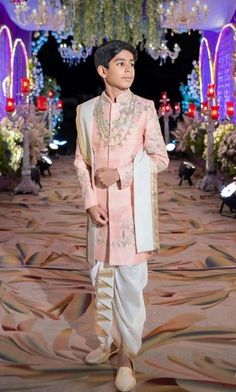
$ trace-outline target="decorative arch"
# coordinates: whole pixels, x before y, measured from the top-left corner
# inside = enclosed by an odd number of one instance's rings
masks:
[[[11,62],[12,46],[12,39],[11,34],[9,28],[5,25],[1,26],[0,27],[0,51],[1,55],[0,68],[0,118],[4,116],[5,110],[5,106],[6,96],[11,94],[10,89]]]
[[[20,39],[16,39],[13,46],[11,60],[11,93],[12,95],[14,90],[14,94],[16,102],[17,104],[18,102],[20,97],[21,87],[20,82],[21,78],[27,77],[28,78],[29,77],[28,58],[27,52],[24,44],[22,40]]]
[[[236,106],[236,98],[235,100],[236,89],[234,77],[234,73],[236,69],[236,60],[235,56],[236,50],[236,26],[231,23],[224,26],[221,31],[218,39],[215,52],[214,67],[214,77],[216,88],[216,94],[218,103],[220,107],[220,119],[224,118],[225,114],[225,107],[226,101],[233,101]],[[233,119],[236,120],[236,115]]]
[[[5,111],[6,97],[14,97],[17,103],[20,97],[20,79],[23,77],[29,77],[29,73],[28,58],[27,51],[24,42],[18,38],[13,42],[11,32],[7,25],[2,25],[0,28],[0,51],[1,55],[0,68],[0,119],[5,116]]]
[[[200,90],[201,102],[205,101],[206,100],[207,92],[207,88],[208,84],[213,84],[214,82],[214,69],[213,58],[212,54],[208,40],[204,37],[201,41],[200,48],[200,59],[199,63],[200,71]]]

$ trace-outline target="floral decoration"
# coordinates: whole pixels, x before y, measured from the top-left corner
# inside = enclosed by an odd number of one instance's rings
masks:
[[[18,108],[18,112],[15,116],[15,118],[7,117],[3,118],[0,123],[0,176],[4,174],[9,174],[9,175],[21,168],[23,153],[23,131],[24,121],[20,114],[21,108],[19,104]],[[27,120],[27,124],[30,131],[29,136],[30,158],[31,166],[35,166],[38,160],[41,156],[41,151],[46,148],[49,137],[48,129],[47,129],[43,115],[36,112],[34,104],[31,102],[29,110],[29,116]]]
[[[49,140],[49,132],[47,128],[46,129],[46,124],[45,119],[43,114],[39,113],[35,110],[35,106],[32,102],[30,105],[29,112],[29,116],[27,121],[30,132],[29,134],[30,154],[30,158],[31,166],[35,166],[37,162],[37,161],[41,156],[41,154],[42,150],[46,148],[48,140]]]
[[[182,152],[193,155],[197,158],[206,159],[207,149],[207,129],[210,124],[202,122],[200,119],[191,119],[184,115],[183,117],[183,121],[178,121],[176,130],[170,133],[175,137],[177,143],[176,146],[176,150]],[[213,146],[214,162],[216,167],[226,174],[236,176],[236,125],[231,123],[224,122],[218,125],[213,134]]]
[[[214,135],[214,149],[215,159],[218,165],[222,171],[227,173],[227,174],[235,176],[236,174],[236,126],[233,124],[223,124],[219,126]]]
[[[206,133],[206,129],[199,119],[190,119],[187,115],[183,115],[183,121],[178,121],[177,124],[176,130],[170,133],[175,137],[177,143],[176,150],[179,151],[194,154],[198,157],[202,157],[204,149],[204,138]]]
[[[158,39],[160,32],[159,25],[160,17],[157,12],[158,6],[161,0],[97,0],[95,3],[94,0],[74,0],[74,7],[73,28],[74,36],[74,40],[77,47],[81,44],[87,47],[95,46],[101,44],[104,39],[120,39],[130,42],[135,46],[143,42],[145,36],[147,45],[151,44],[155,47],[158,43]],[[71,1],[67,0],[63,0],[63,4],[71,8]]]
[[[16,172],[19,168],[21,164],[23,153],[23,149],[22,145],[23,139],[23,135],[21,131],[22,123],[21,119],[17,123],[13,123],[9,118],[5,117],[0,121],[0,176],[7,174],[11,174],[12,172]]]

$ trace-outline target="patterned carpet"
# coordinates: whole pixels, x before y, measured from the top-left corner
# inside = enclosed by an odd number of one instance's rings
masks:
[[[37,195],[14,195],[8,192],[0,192],[0,275],[1,287],[0,336],[0,391],[66,392],[115,392],[113,384],[116,370],[116,356],[104,365],[90,366],[83,364],[83,357],[97,342],[94,333],[93,291],[85,258],[86,242],[85,237],[86,217],[81,208],[80,194],[71,156],[63,156],[53,162],[52,177],[47,176],[42,179],[43,190]],[[136,359],[137,383],[136,392],[219,392],[236,391],[236,221],[226,207],[224,216],[219,214],[220,202],[218,195],[202,192],[186,183],[178,187],[178,174],[179,161],[171,160],[169,169],[159,176],[160,210],[160,222],[162,249],[157,259],[149,263],[149,282],[145,292],[147,314],[142,351]],[[193,177],[195,185],[201,173],[199,168]]]

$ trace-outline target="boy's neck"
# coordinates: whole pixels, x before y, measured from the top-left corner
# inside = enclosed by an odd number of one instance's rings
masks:
[[[106,86],[106,87],[105,91],[107,95],[111,100],[112,102],[116,102],[116,98],[121,94],[125,93],[128,89],[121,90],[119,89],[109,87],[111,86]]]

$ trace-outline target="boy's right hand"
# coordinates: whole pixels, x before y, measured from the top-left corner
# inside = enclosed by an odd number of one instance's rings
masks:
[[[106,213],[100,206],[96,205],[91,207],[86,210],[92,221],[92,222],[98,226],[104,226],[106,225],[108,221],[108,217]]]

